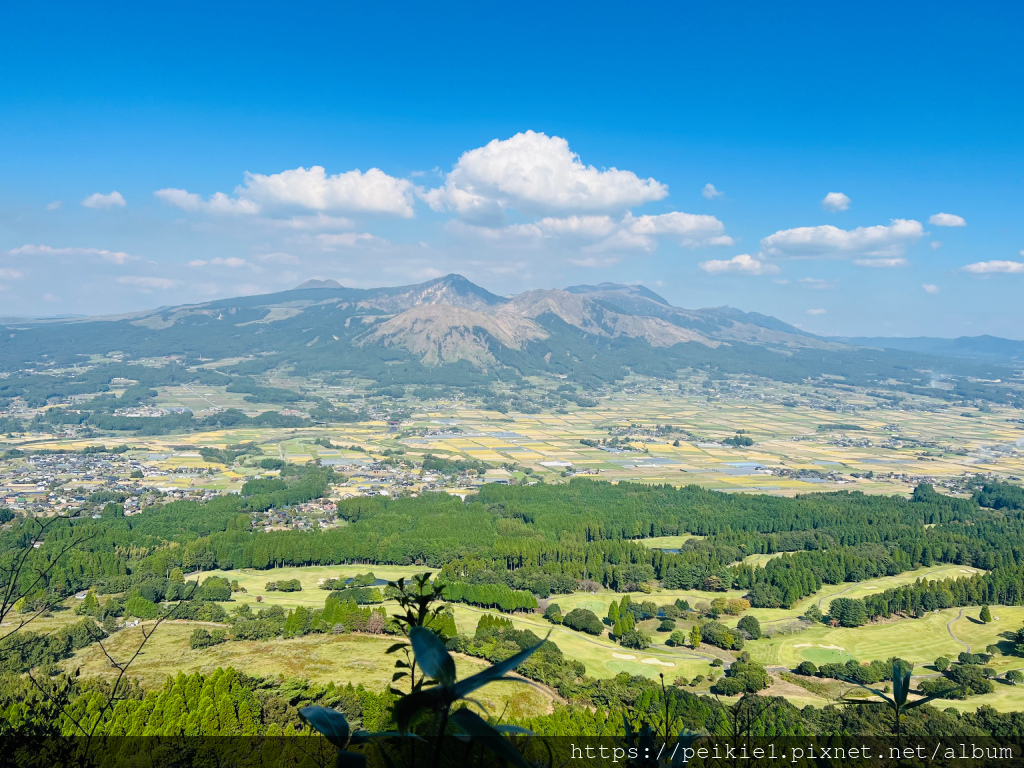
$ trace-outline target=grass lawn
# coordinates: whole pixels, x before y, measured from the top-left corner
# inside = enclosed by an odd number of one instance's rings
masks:
[[[248,641],[231,641],[206,649],[190,649],[188,639],[197,625],[190,622],[169,622],[162,624],[130,668],[130,677],[139,679],[145,688],[159,688],[168,675],[197,672],[209,673],[220,667],[231,667],[249,674],[267,677],[295,677],[319,683],[361,684],[372,690],[382,690],[390,683],[396,657],[383,653],[396,639],[389,636],[375,637],[360,635],[312,635],[288,640]],[[508,703],[510,715],[527,716],[546,713],[550,707],[551,697],[533,687],[517,683],[504,682],[490,685],[475,694],[492,712],[500,712]],[[114,678],[117,674],[97,645],[90,645],[62,664],[70,672],[80,667],[83,676]],[[106,645],[111,655],[120,661],[130,657],[141,641],[141,628],[120,631]],[[456,662],[460,678],[481,670],[486,662],[461,656]]]
[[[237,582],[248,591],[234,593],[232,602],[222,603],[228,611],[235,605],[246,603],[256,606],[256,596],[262,596],[261,606],[280,605],[288,610],[301,605],[307,608],[322,608],[330,592],[319,588],[319,582],[328,578],[346,578],[372,571],[379,580],[396,580],[401,577],[408,579],[414,575],[429,570],[422,566],[411,566],[340,565],[332,566],[287,567],[264,570],[251,569],[223,571],[217,570],[200,573],[200,582],[210,576],[219,576]],[[300,592],[267,592],[265,586],[269,581],[298,579],[303,586]],[[189,576],[188,580],[194,580],[194,576]]]

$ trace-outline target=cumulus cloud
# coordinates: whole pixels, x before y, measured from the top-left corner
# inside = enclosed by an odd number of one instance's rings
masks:
[[[269,175],[246,173],[244,185],[236,190],[237,195],[266,206],[291,206],[320,211],[347,211],[413,217],[414,186],[410,181],[391,176],[374,167],[363,173],[359,169],[328,176],[323,166],[313,166],[308,169],[302,167]]]
[[[435,211],[453,211],[466,220],[495,223],[501,220],[505,210],[510,207],[521,211],[544,214],[567,212],[614,212],[667,197],[668,187],[652,178],[642,179],[632,172],[613,168],[602,170],[583,163],[564,138],[552,136],[530,130],[505,140],[494,139],[485,146],[465,152],[447,175],[443,186],[424,192],[423,197]]]
[[[104,249],[67,247],[63,248],[56,248],[44,245],[37,245],[28,244],[11,250],[6,253],[12,256],[57,256],[80,257],[98,257],[111,263],[122,264],[136,258],[127,253],[119,251],[112,251]]]
[[[372,168],[365,172],[355,170],[329,175],[321,165],[308,168],[301,167],[267,175],[246,172],[244,183],[236,188],[232,197],[220,191],[204,200],[201,195],[183,189],[169,188],[157,190],[154,194],[165,203],[186,211],[220,214],[254,214],[282,208],[298,208],[321,212],[343,211],[374,214],[385,214],[407,217],[413,217],[414,187],[411,181],[390,176],[379,169]],[[322,228],[339,225],[348,221],[303,217],[293,217],[290,221],[298,228]]]
[[[707,183],[702,190],[703,197],[710,200],[722,196],[724,193],[720,191],[711,183]]]
[[[175,288],[179,285],[179,281],[173,279],[167,278],[140,276],[123,276],[117,278],[117,282],[124,285],[134,286],[147,292],[150,290],[167,290]]]
[[[1020,262],[1007,260],[993,260],[973,263],[963,267],[962,271],[974,274],[990,274],[1005,273],[1009,274],[1024,273],[1024,262]]]
[[[117,190],[108,194],[94,193],[82,200],[81,204],[86,207],[96,209],[112,209],[126,206],[126,202],[123,196]]]
[[[797,228],[779,231],[763,239],[761,245],[763,252],[769,255],[786,258],[844,258],[857,255],[887,257],[901,256],[909,245],[921,238],[924,234],[922,225],[916,220],[893,219],[889,226],[880,225],[846,230],[830,225]]]
[[[822,315],[826,314],[826,310],[821,308],[814,308],[806,310],[806,314],[814,316],[817,315]]]
[[[940,290],[938,286],[934,284],[924,283],[921,287],[926,293],[931,294],[937,294]]]
[[[906,259],[901,257],[892,257],[888,258],[855,259],[853,263],[857,266],[876,268],[894,268],[908,266],[910,262]]]
[[[929,223],[936,226],[947,227],[963,227],[968,225],[963,217],[953,214],[940,212],[929,217]]]
[[[821,204],[824,209],[831,212],[840,212],[848,210],[851,203],[851,199],[843,193],[839,192],[831,192],[826,195]]]
[[[766,263],[748,254],[741,254],[727,260],[711,260],[702,262],[698,265],[701,270],[712,274],[727,273],[737,273],[753,275],[775,274],[779,272],[779,268],[775,264]]]

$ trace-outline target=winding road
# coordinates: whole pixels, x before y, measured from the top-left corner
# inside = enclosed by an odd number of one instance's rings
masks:
[[[946,627],[948,633],[953,640],[965,648],[969,654],[971,651],[971,646],[963,641],[956,637],[952,630],[952,625],[961,618],[962,618],[964,609],[961,607],[956,617],[947,622]]]

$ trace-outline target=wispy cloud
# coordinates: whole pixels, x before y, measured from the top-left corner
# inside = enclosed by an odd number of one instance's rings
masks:
[[[11,256],[34,256],[97,257],[112,263],[121,264],[137,258],[125,252],[93,248],[67,247],[52,247],[45,245],[27,244],[6,252]]]
[[[711,260],[702,262],[698,265],[701,270],[711,274],[732,273],[755,275],[775,274],[780,271],[778,266],[760,260],[748,254],[741,254],[727,260]]]
[[[81,201],[81,205],[88,208],[97,209],[110,209],[124,207],[126,206],[126,201],[122,195],[117,190],[107,194],[99,193],[93,193]]]
[[[709,200],[722,196],[724,193],[716,188],[714,184],[708,183],[702,189],[702,196]]]
[[[1024,273],[1024,262],[1020,262],[1007,260],[992,260],[973,263],[962,267],[962,271],[973,274],[995,274],[1002,273],[1009,274]]]

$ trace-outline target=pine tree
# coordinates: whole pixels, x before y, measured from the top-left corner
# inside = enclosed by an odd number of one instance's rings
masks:
[[[981,622],[988,624],[992,621],[992,617],[990,609],[987,604],[983,605],[979,617]]]
[[[610,622],[614,625],[618,621],[619,617],[619,607],[617,603],[613,601],[609,607],[608,614],[608,618]]]
[[[702,641],[702,634],[700,628],[696,625],[691,629],[689,637],[691,646],[694,650],[698,648]]]

